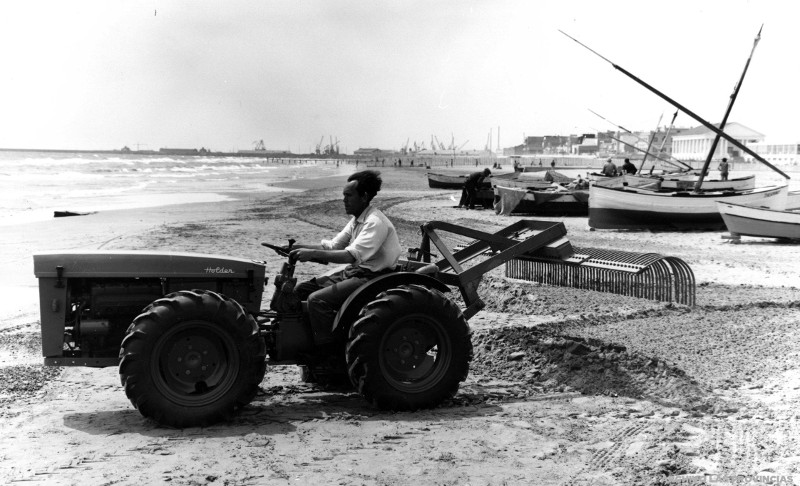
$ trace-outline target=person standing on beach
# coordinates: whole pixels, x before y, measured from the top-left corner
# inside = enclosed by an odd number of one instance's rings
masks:
[[[721,179],[722,181],[726,181],[728,180],[729,168],[729,164],[727,158],[723,158],[718,167],[718,169],[720,172]]]
[[[611,158],[608,158],[606,163],[603,168],[601,173],[606,176],[611,177],[613,177],[617,175],[617,168],[615,164],[613,163]]]
[[[307,300],[309,318],[316,346],[331,346],[334,342],[331,330],[337,312],[346,299],[363,284],[376,277],[394,270],[402,251],[397,233],[391,221],[379,210],[370,203],[381,188],[382,180],[378,171],[366,170],[351,174],[343,190],[345,212],[352,217],[343,230],[330,240],[322,240],[320,244],[295,244],[290,254],[294,260],[302,262],[312,261],[325,263],[348,264],[343,270],[330,274],[324,274],[297,285],[295,293],[301,300]]]

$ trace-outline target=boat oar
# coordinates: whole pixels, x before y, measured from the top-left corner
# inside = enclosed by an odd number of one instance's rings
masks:
[[[791,179],[788,175],[767,161],[762,157],[746,146],[690,110],[668,96],[631,73],[620,66],[614,63],[590,48],[564,32],[559,30],[563,34],[594,54],[609,63],[616,69],[647,89],[663,99],[691,117],[700,123],[704,126],[754,158],[783,176],[785,179]]]
[[[761,32],[763,28],[763,23],[756,37],[753,44],[750,55],[747,60],[743,71],[738,82],[735,86],[722,121],[720,123],[719,129],[724,130],[727,120],[742,84],[747,71],[755,49],[761,37]],[[717,147],[720,137],[717,133],[713,141],[694,189],[696,192],[700,192],[704,178]]]

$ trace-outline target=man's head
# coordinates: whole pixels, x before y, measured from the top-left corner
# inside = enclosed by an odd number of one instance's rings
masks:
[[[630,164],[630,162],[629,158],[625,158],[624,162],[627,164]]]
[[[723,162],[727,162],[728,159],[727,158],[723,158],[722,160]]]
[[[486,176],[492,175],[491,174],[491,172],[489,168],[485,168],[483,171],[483,175]]]
[[[345,208],[347,214],[358,217],[369,204],[376,194],[380,191],[382,183],[380,176],[380,172],[371,170],[367,170],[354,173],[348,177],[348,181],[344,188],[343,192]]]

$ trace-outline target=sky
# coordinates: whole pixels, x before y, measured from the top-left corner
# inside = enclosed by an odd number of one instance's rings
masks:
[[[621,66],[712,123],[721,121],[763,23],[763,31],[728,122],[737,122],[765,135],[768,142],[800,142],[800,83],[798,3],[793,1],[673,0],[668,2],[483,0],[478,1],[248,0],[91,1],[29,0],[0,5],[0,148],[156,150],[160,148],[206,148],[216,151],[249,150],[261,139],[268,149],[312,152],[321,139],[339,141],[340,150],[349,153],[359,148],[397,149],[436,138],[470,150],[522,144],[525,136],[578,134],[617,129],[650,130],[668,125],[676,109],[611,66]],[[681,112],[674,126],[693,127],[700,124]],[[562,35],[562,30],[603,56],[607,61]]]

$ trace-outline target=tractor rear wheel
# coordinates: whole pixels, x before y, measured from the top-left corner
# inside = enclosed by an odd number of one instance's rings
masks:
[[[395,410],[410,410],[433,407],[454,396],[461,382],[466,379],[473,353],[468,324],[458,307],[437,290],[417,285],[407,285],[381,293],[375,300],[364,307],[360,318],[350,329],[346,355],[350,379],[364,397],[379,408]]]
[[[236,302],[212,291],[197,290],[176,292],[152,303],[133,321],[122,343],[119,372],[127,397],[143,416],[153,419],[161,424],[180,428],[206,425],[231,417],[236,410],[245,406],[255,397],[266,370],[266,347],[255,320]]]

